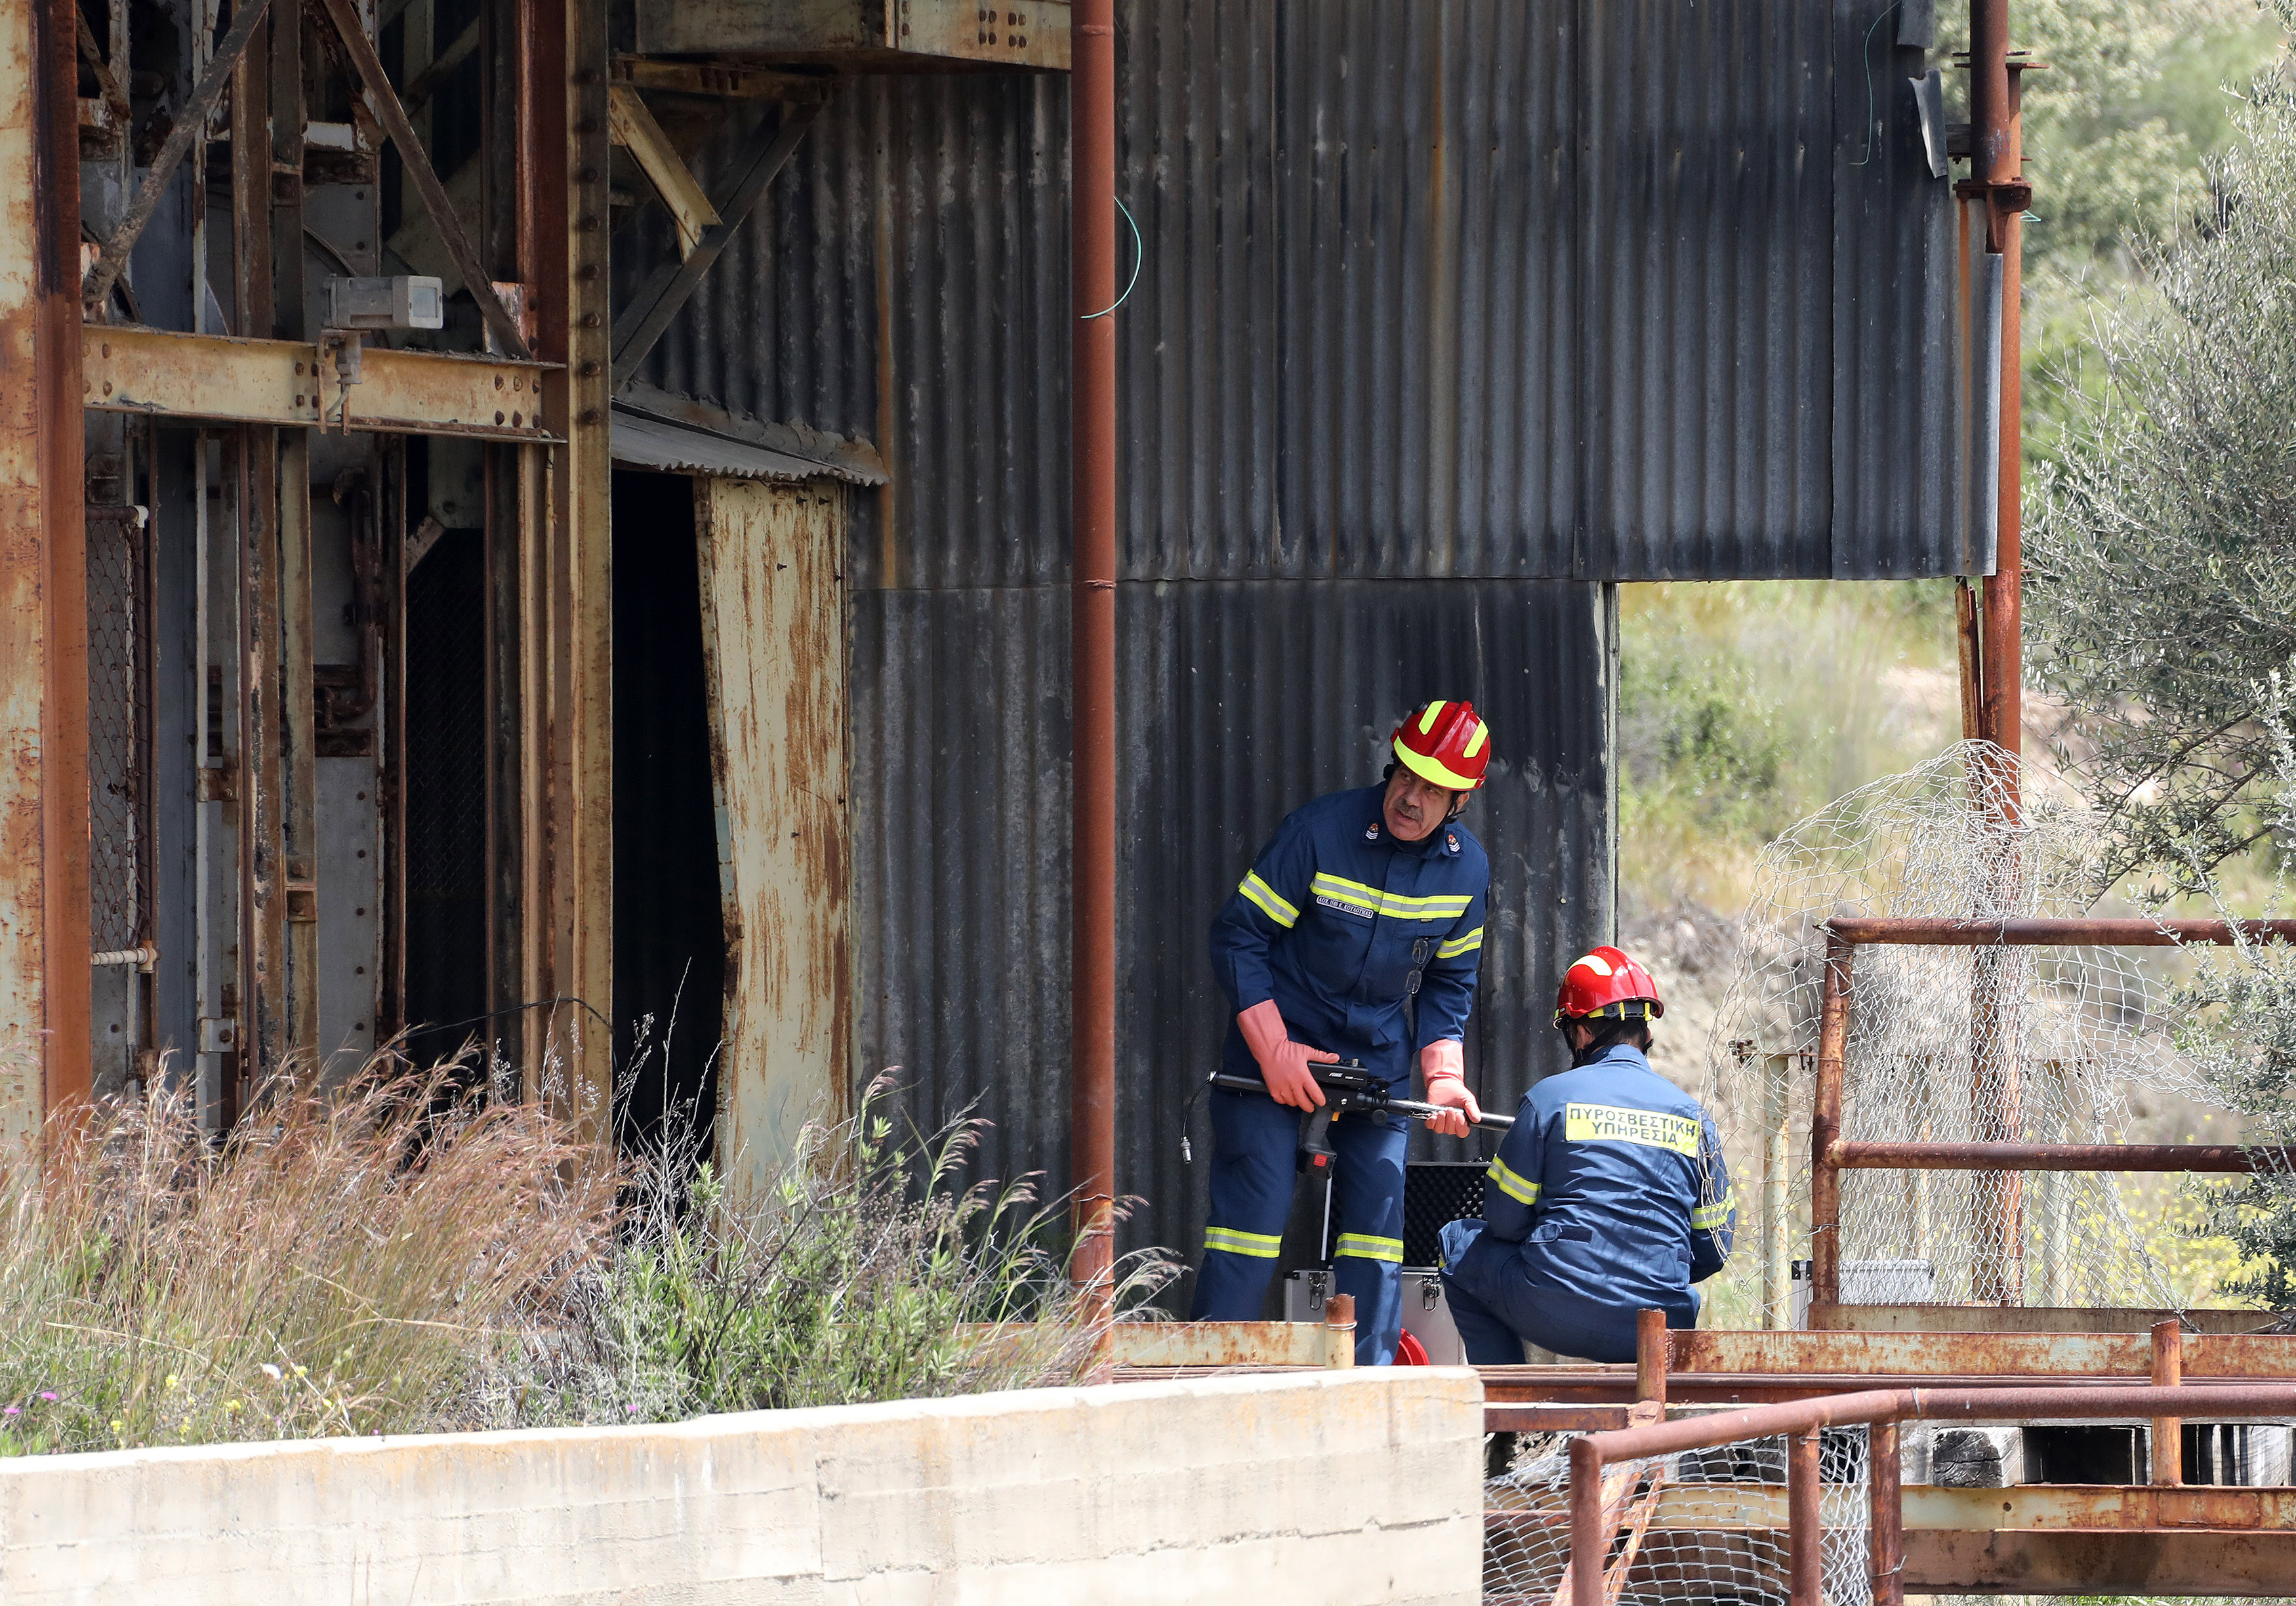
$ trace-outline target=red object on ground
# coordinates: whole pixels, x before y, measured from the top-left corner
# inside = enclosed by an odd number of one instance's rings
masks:
[[[1431,1362],[1423,1345],[1413,1334],[1406,1331],[1400,1333],[1393,1358],[1393,1364],[1400,1365],[1430,1365]]]

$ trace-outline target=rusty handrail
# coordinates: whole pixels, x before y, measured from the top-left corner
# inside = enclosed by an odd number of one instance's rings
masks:
[[[1824,930],[1854,946],[2228,946],[2239,940],[2296,942],[2296,920],[2247,921],[2084,917],[2017,917],[1989,921],[1935,917],[1835,916],[1824,922]]]
[[[2091,1144],[1964,1142],[1892,1142],[1840,1140],[1828,1146],[1827,1160],[1843,1169],[2189,1172],[2238,1173],[2296,1167],[2296,1148],[2272,1145],[2252,1146],[2200,1144]]]
[[[2173,946],[2189,944],[2229,945],[2243,940],[2296,942],[2296,920],[2257,921],[2022,917],[1988,921],[1925,917],[1836,916],[1825,921],[1819,1028],[1811,1125],[1811,1297],[1814,1306],[1840,1304],[1840,1173],[1843,1168],[2000,1171],[2119,1171],[2249,1173],[2261,1169],[2296,1168],[2296,1150],[2277,1146],[2209,1145],[2041,1144],[1994,1141],[1956,1143],[1849,1142],[1841,1138],[1855,952],[1858,946]]]
[[[2088,1389],[2021,1388],[1868,1390],[1593,1433],[1573,1440],[1570,1446],[1571,1606],[1603,1606],[1603,1558],[1611,1545],[1601,1504],[1601,1475],[1606,1463],[1712,1447],[1748,1439],[1786,1437],[1789,1440],[1789,1577],[1806,1584],[1814,1581],[1818,1554],[1816,1456],[1806,1452],[1811,1437],[1828,1426],[1882,1425],[1910,1420],[2014,1421],[2033,1416],[2076,1420],[2180,1418],[2199,1401],[2189,1387],[2140,1385]],[[1872,1583],[1874,1606],[1902,1606],[1902,1512],[1897,1478],[1869,1475]],[[2296,1384],[2210,1388],[2203,1407],[2210,1417],[2275,1417],[2296,1415]],[[1594,1566],[1576,1565],[1580,1557],[1598,1558]]]

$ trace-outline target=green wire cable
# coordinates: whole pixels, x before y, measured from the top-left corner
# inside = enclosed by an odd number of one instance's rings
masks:
[[[1866,126],[1867,143],[1866,153],[1859,160],[1845,164],[1853,167],[1869,165],[1874,154],[1874,133],[1879,120],[1874,89],[1874,75],[1871,64],[1871,50],[1874,35],[1882,22],[1902,4],[1902,0],[1892,0],[1892,4],[1885,8],[1868,29],[1862,59],[1868,97],[1868,116]]]
[[[1131,275],[1123,291],[1111,307],[1095,314],[1083,315],[1079,321],[1088,321],[1109,315],[1123,305],[1129,296],[1138,279],[1144,252],[1141,235],[1136,223],[1120,199],[1111,197],[1131,230],[1135,249],[1135,262]]]

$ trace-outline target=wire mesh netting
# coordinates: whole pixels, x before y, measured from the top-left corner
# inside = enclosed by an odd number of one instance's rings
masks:
[[[1763,1224],[1773,1241],[1798,1218],[1807,1233],[1808,1143],[1782,1141],[1789,1119],[1808,1129],[1827,919],[1838,915],[1926,916],[1981,921],[2091,914],[2103,832],[2083,809],[2044,798],[2012,804],[2015,757],[1988,745],[1964,742],[1921,766],[1855,791],[1791,829],[1765,850],[1742,928],[1737,966],[1710,1040],[1704,1097],[1729,1127],[1734,1167],[1772,1185],[1741,1192],[1741,1200],[1781,1221]],[[2168,1096],[2213,1107],[2218,1102],[2174,1051],[2158,1006],[2163,983],[2139,951],[2090,947],[1961,947],[1864,945],[1854,951],[1843,1101],[1843,1137],[1882,1141],[2097,1143],[2120,1140],[2137,1101]],[[1845,1302],[2176,1307],[2180,1300],[2110,1175],[1862,1171],[1843,1173],[1840,1252]],[[1764,1276],[1763,1257],[1741,1257],[1725,1276],[1742,1282]]]
[[[88,628],[88,742],[93,946],[100,953],[137,946],[145,933],[145,719],[140,621],[143,618],[146,522],[141,507],[91,507],[86,525]]]
[[[1784,1602],[1790,1598],[1786,1440],[1775,1437],[1606,1466],[1602,1487],[1610,1543],[1603,1562],[1605,1600],[1618,1606],[1645,1602]],[[1559,1436],[1530,1447],[1506,1475],[1486,1482],[1483,1596],[1486,1606],[1567,1606],[1570,1541],[1568,1439]],[[1871,1600],[1866,1429],[1828,1429],[1821,1438],[1819,1463],[1822,1570],[1824,1599],[1836,1606]]]

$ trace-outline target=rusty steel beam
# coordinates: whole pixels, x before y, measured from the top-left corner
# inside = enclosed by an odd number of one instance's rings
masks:
[[[1076,1243],[1072,1274],[1087,1290],[1104,1291],[1112,1266],[1112,1203],[1114,1195],[1116,795],[1115,589],[1117,576],[1117,454],[1115,296],[1115,51],[1113,0],[1078,0],[1071,9],[1072,498],[1071,619],[1072,675],[1071,1060],[1070,1141]]]
[[[2145,1377],[2151,1373],[2151,1336],[2145,1333],[1915,1333],[1782,1332],[1704,1330],[1669,1332],[1674,1373],[1957,1373],[1990,1375]],[[2296,1376],[2296,1334],[2194,1334],[2185,1338],[2185,1371],[2190,1376],[2264,1378]]]
[[[529,81],[534,254],[523,270],[535,287],[537,354],[556,365],[545,374],[545,411],[567,441],[552,457],[550,558],[551,667],[549,941],[549,996],[599,1001],[602,1013],[611,1015],[613,775],[610,370],[608,46],[604,10],[571,0],[523,0]],[[565,1080],[587,1151],[600,1166],[611,1165],[612,1031],[602,1021],[568,1005],[551,1020],[551,1036],[567,1068]]]
[[[1850,940],[1829,926],[1825,940],[1811,1129],[1812,1167],[1811,1198],[1811,1301],[1834,1305],[1840,1299],[1839,1247],[1840,1174],[1830,1158],[1841,1129],[1847,1042],[1849,1035],[1855,951]]]
[[[368,348],[360,354],[357,382],[344,386],[332,361],[315,343],[194,334],[134,327],[91,329],[82,357],[82,401],[87,407],[180,418],[301,428],[460,435],[546,445],[562,442],[545,425],[545,378],[551,365],[498,357]]]
[[[1910,1590],[1941,1594],[2166,1597],[2219,1595],[2284,1599],[2296,1576],[2296,1533],[2176,1528],[2147,1532],[2031,1531],[2006,1528],[1998,1530],[1911,1531],[1906,1537],[1906,1583]]]
[[[2226,1334],[2267,1333],[2276,1320],[2271,1312],[2252,1309],[2199,1308],[2180,1312],[2151,1308],[2006,1307],[1986,1306],[1863,1305],[1813,1306],[1808,1308],[1808,1329],[1819,1332],[1931,1333],[2144,1333],[2159,1322],[2174,1317],[2193,1332]]]
[[[2200,1528],[2228,1533],[2296,1534],[2296,1490],[2287,1487],[2031,1485],[1967,1489],[1915,1484],[1897,1488],[1904,1533],[1988,1532],[1997,1528],[2033,1532],[2138,1533],[2166,1528]],[[1787,1491],[1780,1485],[1678,1483],[1667,1488],[1653,1516],[1652,1528],[1690,1535],[1782,1529],[1789,1524]],[[1557,1527],[1569,1520],[1569,1496],[1563,1489],[1526,1491],[1523,1504],[1486,1515],[1520,1528]],[[1874,1423],[1876,1430],[1896,1423]]]
[[[21,1155],[37,1145],[47,1113],[86,1100],[90,1089],[86,619],[82,420],[70,383],[80,340],[76,7],[62,0],[0,5],[0,729],[8,783],[0,808],[0,850],[9,872],[0,885],[0,1015],[15,1040],[0,1061],[0,1154]]]
[[[769,188],[821,111],[823,102],[810,101],[783,105],[774,138],[747,168],[737,173],[721,194],[709,198],[720,220],[707,229],[681,262],[662,264],[639,286],[613,324],[611,372],[616,386],[634,377],[647,355]]]
[[[1947,946],[2172,946],[2197,945],[2229,946],[2242,940],[2263,942],[2296,942],[2296,920],[2245,921],[2083,917],[2054,918],[2023,917],[1990,921],[1922,917],[1836,916],[1824,922],[1826,930],[1851,945]]]
[[[2296,1148],[2196,1144],[2055,1144],[1972,1142],[1917,1143],[1838,1141],[1829,1146],[1826,1158],[1832,1166],[1843,1169],[2246,1173],[2283,1170],[2296,1163]]]

